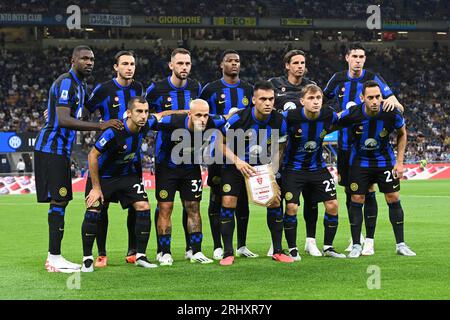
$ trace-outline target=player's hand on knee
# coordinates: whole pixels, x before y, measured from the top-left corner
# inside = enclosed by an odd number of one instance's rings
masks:
[[[86,198],[86,207],[88,208],[95,207],[93,208],[97,207],[104,202],[104,197],[102,193],[101,189],[92,189],[89,193],[89,194]]]
[[[236,167],[246,178],[253,176],[256,172],[256,170],[250,165],[244,161],[243,161],[238,158],[236,161]]]
[[[393,174],[394,178],[399,179],[401,179],[403,177],[404,169],[403,164],[401,164],[398,163],[394,166],[393,170]]]

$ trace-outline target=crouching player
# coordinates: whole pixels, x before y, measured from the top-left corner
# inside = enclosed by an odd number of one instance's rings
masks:
[[[141,164],[138,155],[143,138],[147,133],[157,122],[157,118],[153,116],[149,117],[149,108],[145,99],[141,97],[135,97],[129,100],[126,113],[128,118],[124,122],[125,130],[120,131],[113,129],[109,129],[103,132],[96,142],[88,157],[90,174],[86,186],[86,210],[82,228],[83,255],[82,272],[94,272],[92,249],[97,232],[99,214],[102,208],[102,202],[120,202],[123,210],[132,206],[136,211],[135,233],[136,237],[137,251],[135,265],[147,268],[153,268],[158,266],[149,262],[146,256],[146,252],[150,231],[150,208],[141,175]]]
[[[345,258],[344,254],[336,252],[333,247],[333,242],[338,228],[338,203],[336,199],[336,193],[335,182],[328,170],[322,155],[323,151],[322,144],[325,136],[336,128],[337,114],[330,108],[322,107],[323,95],[322,90],[314,84],[308,84],[302,89],[300,101],[304,108],[291,110],[284,113],[287,122],[288,132],[288,143],[283,164],[282,181],[282,195],[286,201],[285,228],[286,238],[288,243],[290,256],[296,261],[301,260],[296,243],[297,221],[297,215],[300,194],[308,190],[313,196],[314,203],[323,202],[325,207],[324,224],[324,240],[323,255],[335,258]]]

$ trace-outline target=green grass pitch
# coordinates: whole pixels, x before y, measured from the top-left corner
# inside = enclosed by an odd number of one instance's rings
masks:
[[[255,259],[237,258],[232,267],[222,267],[216,262],[210,265],[192,264],[184,259],[184,239],[182,231],[180,205],[178,200],[173,215],[173,237],[172,250],[175,261],[173,267],[161,267],[148,270],[125,264],[124,257],[127,247],[126,214],[116,205],[111,206],[109,219],[110,223],[107,246],[110,266],[90,274],[81,274],[77,280],[66,274],[47,273],[44,268],[48,242],[47,211],[49,205],[36,203],[34,195],[0,197],[1,242],[0,261],[0,299],[184,299],[417,299],[450,299],[450,274],[448,270],[450,255],[448,243],[450,228],[449,210],[450,190],[450,180],[407,181],[402,184],[401,199],[405,214],[405,240],[416,253],[417,257],[396,256],[394,237],[389,221],[387,207],[381,194],[378,194],[379,214],[375,245],[376,256],[337,260],[322,257],[316,258],[302,254],[302,262],[287,265],[278,263],[265,256],[270,243],[265,209],[251,205],[247,246],[261,256]],[[77,194],[66,211],[66,225],[62,248],[63,255],[71,261],[80,262],[82,257],[80,229],[84,211],[83,207],[82,194]],[[346,210],[341,205],[340,222],[335,244],[337,250],[343,252],[348,243],[350,232]],[[212,243],[207,214],[208,196],[209,190],[205,188],[202,204],[203,228],[204,232],[203,251],[208,256],[212,257]],[[323,206],[320,205],[317,237],[320,248],[323,240]],[[299,214],[298,245],[303,248],[305,235],[304,220]],[[154,262],[155,252],[155,233],[153,225],[148,251],[149,257]],[[367,283],[373,283],[374,269],[379,271],[379,289],[369,289]],[[344,203],[344,190],[338,189],[340,204]],[[152,208],[156,206],[153,193],[149,192]]]

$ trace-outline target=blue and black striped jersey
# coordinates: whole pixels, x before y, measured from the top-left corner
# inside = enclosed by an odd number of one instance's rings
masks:
[[[287,138],[287,125],[283,115],[276,111],[272,111],[267,120],[262,122],[255,118],[255,107],[241,110],[232,115],[227,122],[222,128],[222,133],[226,138],[227,146],[242,160],[253,165],[269,164],[272,160],[271,149],[272,144],[286,142]]]
[[[288,81],[288,79],[287,76],[275,77],[268,80],[274,85],[275,89],[275,108],[281,112],[302,107],[300,103],[300,99],[301,91],[303,87],[309,84],[316,84],[315,82],[307,78],[302,78],[302,82],[298,85],[294,85]]]
[[[60,127],[58,123],[58,118],[56,109],[60,107],[65,107],[70,108],[70,116],[77,119],[81,119],[83,109],[87,94],[86,83],[78,78],[73,70],[59,76],[53,83],[49,91],[49,96],[47,109],[48,117],[44,127],[41,130],[36,140],[35,150],[47,153],[62,155],[70,157],[74,140],[76,135],[76,130]]]
[[[242,109],[248,107],[252,107],[252,103],[253,89],[252,85],[245,81],[241,80],[235,84],[228,84],[223,78],[207,84],[203,89],[201,93],[200,98],[208,102],[210,109],[210,113],[214,114],[225,115],[229,114],[231,108],[235,108]]]
[[[360,97],[362,91],[363,85],[366,81],[373,80],[379,84],[383,98],[386,99],[394,94],[383,78],[378,74],[374,73],[369,70],[363,69],[360,77],[356,78],[351,78],[348,71],[337,72],[332,76],[324,90],[324,96],[335,101],[336,111],[339,112],[347,109],[354,105],[362,104]],[[339,131],[339,138],[338,145],[341,150],[349,150],[349,143],[351,139],[346,128]]]
[[[158,132],[156,143],[156,163],[160,164],[162,163],[173,168],[177,167],[182,168],[191,169],[202,163],[204,147],[205,144],[209,143],[212,133],[207,129],[220,129],[226,122],[225,118],[220,115],[210,115],[207,122],[206,127],[204,132],[194,132],[188,129],[188,124],[189,118],[187,114],[173,114],[173,115],[162,117],[155,127]],[[188,139],[191,141],[184,141]]]
[[[338,118],[336,113],[330,107],[323,107],[320,112],[319,117],[313,120],[308,119],[305,114],[304,108],[288,111],[283,113],[286,118],[288,129],[288,143],[283,161],[283,165],[285,169],[298,171],[302,170],[309,171],[314,171],[326,168],[326,164],[322,154],[323,150],[322,144],[325,136],[332,131],[332,127],[336,124]]]
[[[139,96],[143,96],[143,86],[140,82],[134,81],[128,86],[126,87],[121,86],[115,78],[100,84],[95,88],[85,106],[92,113],[99,110],[104,121],[108,121],[111,119],[123,119],[127,109],[127,104],[132,97]]]
[[[169,77],[163,80],[152,84],[147,88],[145,96],[151,110],[155,110],[157,113],[169,110],[189,110],[189,105],[190,101],[199,98],[201,91],[201,86],[199,82],[188,78],[185,86],[179,88],[173,85]]]
[[[123,121],[124,125],[124,130],[119,131],[112,128],[105,130],[98,138],[94,146],[101,154],[98,161],[99,165],[99,174],[101,178],[108,178],[124,176],[134,173],[140,174],[142,171],[140,157],[139,155],[142,143],[142,139],[147,135],[148,131],[154,129],[157,122],[156,117],[150,116],[147,124],[137,133],[132,133],[129,129],[126,123],[126,120]]]
[[[406,124],[401,113],[397,110],[391,112],[387,112],[380,110],[376,116],[370,116],[366,113],[364,104],[360,104],[352,107],[344,111],[340,116],[338,121],[338,125],[347,128],[353,137],[351,145],[350,166],[366,168],[378,168],[393,167],[396,163],[395,155],[389,137],[392,132],[401,128]]]

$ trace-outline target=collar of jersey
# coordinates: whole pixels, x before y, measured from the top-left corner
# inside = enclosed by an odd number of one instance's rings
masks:
[[[81,83],[81,82],[77,77],[74,71],[72,70],[74,69],[70,69],[69,73],[70,73],[77,83],[79,86]]]
[[[168,76],[167,80],[169,84],[173,89],[178,90],[183,90],[187,87],[188,83],[188,81],[186,81],[186,84],[182,87],[177,87],[172,83],[170,78],[172,77],[170,76]]]
[[[121,89],[126,89],[130,87],[131,86],[131,82],[130,85],[123,87],[125,86],[120,85],[120,83],[115,79],[117,78],[113,78],[113,81],[116,85],[117,86]]]
[[[349,71],[347,71],[347,76],[348,80],[353,81],[358,81],[362,79],[365,75],[366,71],[366,69],[363,69],[360,77],[356,78],[352,78],[349,73]]]
[[[256,123],[261,124],[266,124],[270,121],[271,117],[271,113],[269,116],[267,120],[265,121],[259,121],[256,117],[254,113],[255,109],[255,107],[253,107],[252,110],[252,117]]]
[[[308,121],[312,121],[311,122],[315,121],[320,118],[320,115],[321,117],[323,110],[323,106],[321,109],[318,117],[317,118],[312,120],[306,117],[308,116],[305,115],[304,108],[303,106],[301,109],[301,113],[302,117]]]
[[[224,78],[221,78],[221,80],[222,84],[226,86],[227,87],[233,88],[239,86],[241,81],[240,82],[240,78],[236,84],[230,84],[225,81]]]
[[[365,105],[364,103],[360,106],[362,106],[362,111],[365,117],[368,119],[376,118],[381,112],[382,108],[380,104],[380,108],[378,112],[375,116],[370,116],[366,113],[365,109]]]

